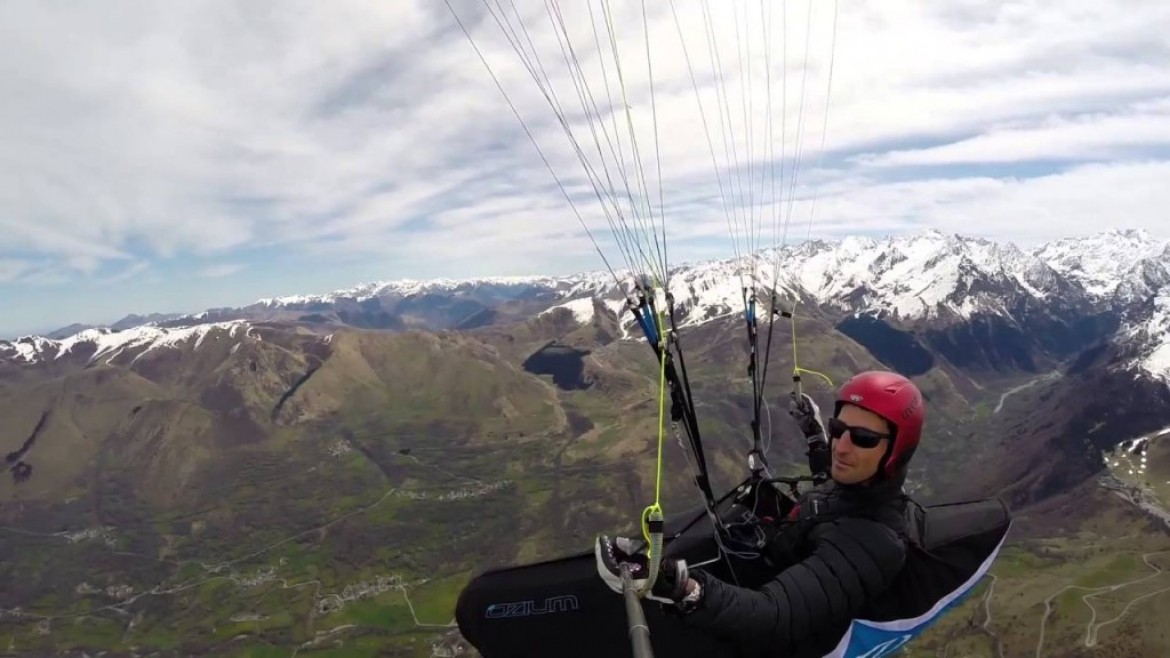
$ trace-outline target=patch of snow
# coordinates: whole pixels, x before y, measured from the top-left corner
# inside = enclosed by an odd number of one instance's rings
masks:
[[[626,339],[631,338],[630,330],[633,325],[631,318],[627,309],[627,300],[622,296],[621,298],[611,298],[602,300],[603,306],[613,313],[618,318],[621,334],[620,339]]]
[[[52,339],[36,336],[23,336],[12,342],[0,342],[0,355],[19,362],[32,363],[38,361],[42,354],[52,349],[55,343]]]
[[[1142,363],[1142,368],[1153,375],[1165,379],[1170,380],[1170,340],[1161,344],[1150,353]]]
[[[573,315],[576,322],[582,324],[586,324],[592,321],[595,314],[594,301],[593,297],[585,297],[572,300],[552,307],[541,313],[540,315],[551,313],[558,309],[564,308],[569,310]]]
[[[236,338],[240,330],[245,326],[246,322],[237,320],[224,322],[203,324],[190,327],[159,330],[164,332],[149,339],[147,349],[135,357],[135,362],[149,352],[166,347],[177,347],[194,339],[194,348],[199,349],[209,334],[216,329],[224,329],[229,330],[229,338]]]
[[[1129,365],[1156,379],[1160,379],[1170,384],[1170,285],[1162,288],[1154,298],[1152,312],[1148,318],[1121,330],[1120,335],[1126,340],[1136,345],[1140,351],[1140,356],[1133,360]]]
[[[677,311],[687,315],[679,324],[681,328],[745,312],[744,288],[762,287],[769,275],[768,263],[756,262],[758,275],[754,281],[751,272],[746,271],[746,264],[738,265],[731,261],[713,261],[678,270],[671,275],[670,285]],[[654,301],[660,310],[667,311],[665,296],[660,291]]]

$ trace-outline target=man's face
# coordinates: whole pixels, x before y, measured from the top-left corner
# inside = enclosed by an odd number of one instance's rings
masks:
[[[851,432],[847,431],[839,438],[832,441],[832,458],[831,477],[840,484],[857,484],[875,476],[891,439],[883,438],[873,448],[863,448],[852,443]],[[870,411],[845,403],[837,418],[847,426],[865,428],[881,434],[888,435],[890,428],[884,419]]]

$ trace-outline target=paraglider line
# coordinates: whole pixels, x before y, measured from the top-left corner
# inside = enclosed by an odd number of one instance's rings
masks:
[[[620,288],[621,282],[589,228],[581,216],[566,189],[548,161],[538,143],[487,62],[482,53],[476,45],[466,27],[456,13],[449,0],[443,0],[468,39],[473,48],[507,103],[536,149],[541,159],[553,177],[562,193],[568,202],[575,215],[601,257],[608,270],[614,278],[616,285]]]

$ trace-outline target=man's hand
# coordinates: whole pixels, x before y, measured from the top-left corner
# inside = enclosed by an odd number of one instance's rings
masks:
[[[609,588],[620,594],[623,593],[621,570],[623,564],[628,564],[634,587],[640,590],[644,589],[649,575],[649,560],[646,554],[638,552],[638,547],[633,540],[623,537],[612,538],[603,535],[598,537],[595,546],[595,556],[599,575]],[[688,577],[685,561],[664,559],[660,564],[656,580],[647,598],[664,603],[673,604],[685,597]]]
[[[800,428],[806,439],[826,440],[824,427],[819,408],[811,397],[806,394],[800,394],[799,398],[795,392],[790,395],[789,412]]]
[[[808,394],[801,394],[798,398],[795,392],[791,396],[789,412],[804,434],[808,445],[807,455],[814,485],[819,485],[828,479],[831,466],[831,457],[829,451],[828,441],[818,406]]]

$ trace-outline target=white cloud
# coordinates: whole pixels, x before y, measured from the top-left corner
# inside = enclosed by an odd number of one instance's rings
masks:
[[[102,278],[99,282],[105,285],[113,284],[137,278],[142,274],[150,269],[150,263],[143,261],[136,261],[113,274]]]
[[[243,261],[258,248],[277,245],[339,262],[360,253],[471,260],[503,270],[538,271],[589,260],[592,248],[538,156],[442,1],[368,3],[355,1],[254,7],[218,1],[198,5],[6,2],[0,8],[0,206],[0,258],[52,263],[37,280],[65,280],[65,272],[132,278],[151,260],[191,254]],[[744,165],[751,127],[754,160],[764,159],[767,104],[774,106],[776,148],[792,156],[801,127],[803,159],[796,200],[819,184],[813,233],[893,231],[931,226],[1030,242],[1109,225],[1142,226],[1165,236],[1166,145],[1170,140],[1170,4],[1157,0],[997,2],[868,0],[840,3],[825,158],[817,170],[829,63],[833,3],[765,3],[772,10],[771,99],[765,92],[765,55],[760,30],[768,25],[758,3],[712,3],[725,86],[715,87],[701,6],[676,2],[705,112],[701,116],[669,3],[647,3],[654,60],[654,106],[647,86],[641,3],[612,3],[628,102],[653,199],[659,191],[652,114],[656,114],[669,239],[689,242],[685,253],[729,234],[722,200],[760,203],[769,170],[717,184],[703,122],[710,126],[715,159],[724,167],[735,159],[724,147],[720,126],[729,121]],[[452,1],[600,240],[612,240],[594,195],[553,114],[480,1]],[[581,145],[601,167],[544,2],[517,3]],[[604,26],[600,4],[559,3],[595,102],[620,106],[621,91],[610,64],[609,95],[601,84],[591,17]],[[1071,168],[1025,179],[1009,167],[1026,160],[1066,161]],[[605,139],[630,144],[624,115],[605,116]],[[804,237],[809,207],[796,201],[789,235]],[[1006,169],[935,173],[933,166],[994,163]],[[3,266],[0,281],[31,275],[29,270]],[[203,276],[229,275],[236,264],[204,268]],[[805,57],[805,25],[812,38]]]
[[[238,263],[226,263],[209,266],[204,268],[199,271],[199,276],[206,278],[218,278],[227,277],[246,269],[246,265]]]
[[[34,264],[25,260],[0,258],[0,283],[5,283],[17,280],[23,275],[34,268]]]
[[[1049,175],[1021,178],[970,177],[949,179],[938,178],[889,183],[860,179],[837,182],[818,203],[814,235],[835,237],[868,230],[875,226],[888,227],[895,231],[936,227],[943,231],[1012,241],[1025,248],[1050,239],[1053,235],[1076,236],[1089,235],[1117,225],[1148,230],[1153,235],[1169,237],[1165,209],[1170,206],[1170,160],[1134,163],[1085,165]],[[801,202],[799,216],[807,218],[807,202]]]
[[[859,160],[868,164],[883,165],[929,165],[996,162],[1005,163],[1051,159],[1064,160],[1107,160],[1130,157],[1149,149],[1170,147],[1170,96],[1151,102],[1138,102],[1125,112],[1107,113],[1103,112],[1072,116],[1057,115],[1018,126],[992,127],[981,135],[932,148],[893,151]]]

